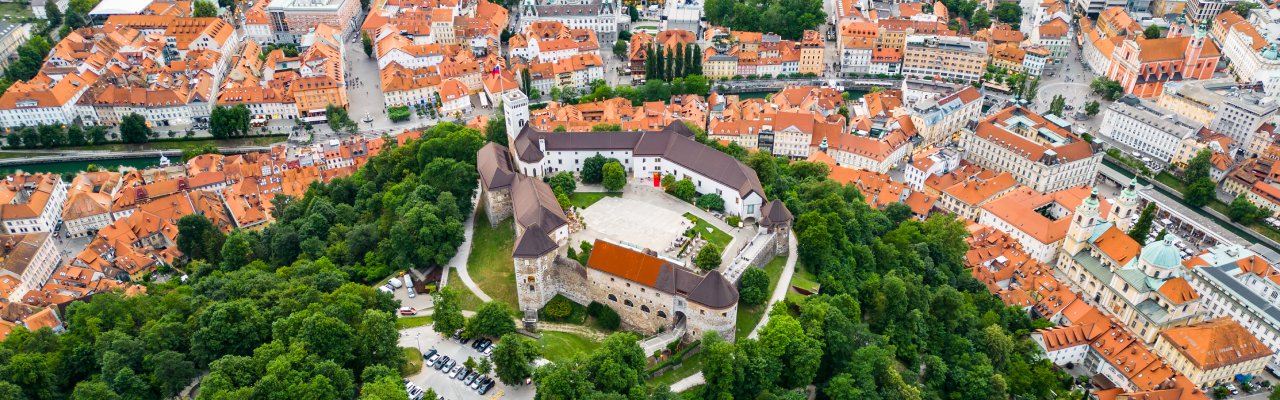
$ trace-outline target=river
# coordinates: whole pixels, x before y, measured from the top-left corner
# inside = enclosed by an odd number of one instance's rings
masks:
[[[31,173],[56,173],[60,174],[77,173],[88,169],[89,165],[94,165],[104,168],[115,166],[135,167],[140,169],[158,166],[160,160],[158,156],[141,157],[106,160],[84,161],[74,161],[43,163],[23,164],[0,167],[0,174],[7,175],[20,171]]]

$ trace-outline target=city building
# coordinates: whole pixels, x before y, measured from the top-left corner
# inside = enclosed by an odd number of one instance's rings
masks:
[[[1048,265],[1056,264],[1062,241],[1066,236],[1075,209],[1090,196],[1089,189],[1080,186],[1051,193],[1041,193],[1025,186],[1007,191],[1001,196],[982,205],[975,219],[979,223],[1006,233],[1015,239],[1029,256],[1041,263]],[[1112,205],[1116,202],[1099,198],[1099,204],[1105,217],[1111,217],[1114,213]]]
[[[1113,139],[1127,146],[1150,156],[1157,161],[1168,164],[1174,160],[1175,152],[1185,140],[1194,138],[1203,126],[1159,107],[1152,102],[1131,96],[1126,96],[1109,105],[1104,113],[1099,134]]]
[[[30,38],[31,24],[24,24],[0,23],[0,68],[7,68],[11,62],[18,58],[18,48]]]
[[[915,128],[919,132],[920,146],[927,146],[947,141],[973,121],[980,118],[984,95],[977,89],[967,85],[952,89],[946,94],[942,96],[924,96],[913,101],[907,101],[909,115]],[[909,84],[904,81],[904,96],[910,89],[905,87]]]
[[[1239,376],[1250,376],[1260,374],[1274,352],[1267,347],[1238,323],[1228,318],[1224,317],[1194,325],[1170,329],[1161,333],[1153,348],[1155,353],[1165,358],[1170,365],[1182,373],[1197,386],[1207,387],[1232,382]]]
[[[963,37],[920,35],[910,35],[905,40],[902,67],[902,74],[918,78],[929,77],[974,81],[979,80],[985,71],[986,62],[988,57],[988,43]]]
[[[937,205],[942,209],[963,219],[970,220],[977,220],[979,208],[1013,190],[1017,185],[1011,174],[1004,172],[997,173],[989,170],[983,170],[979,173],[974,174],[940,190],[941,196]]]
[[[980,121],[972,132],[965,130],[961,141],[966,153],[965,158],[984,168],[1011,172],[1020,184],[1027,185],[1042,194],[1091,183],[1096,175],[1103,153],[1064,127],[1029,110],[1021,107],[1010,107],[993,114]]]
[[[1242,86],[1228,78],[1194,81],[1170,82],[1157,100],[1158,105],[1182,116],[1205,125],[1209,130],[1230,138],[1233,150],[1241,150],[1247,155],[1264,153],[1270,144],[1270,135],[1259,135],[1266,123],[1274,118],[1280,110],[1280,103],[1274,97],[1259,93]]]
[[[356,0],[270,0],[264,10],[270,22],[274,43],[285,43],[300,44],[303,36],[309,33],[319,24],[333,26],[338,34],[338,43],[342,42],[342,35],[349,31],[357,15],[360,11],[360,2]]]
[[[50,232],[32,232],[17,234],[0,234],[0,294],[10,302],[19,302],[28,291],[40,288],[52,273],[54,269],[62,261]]]
[[[117,191],[122,190],[122,175],[117,172],[102,171],[98,172],[87,172],[76,176],[71,183],[61,216],[67,237],[80,237],[94,234],[98,230],[112,223],[111,212],[112,199]]]
[[[629,17],[618,0],[587,0],[583,1],[563,0],[542,0],[540,1],[526,1],[521,4],[516,19],[517,29],[522,31],[532,24],[542,21],[557,21],[572,29],[583,29],[594,31],[602,43],[614,43],[618,38],[618,33],[622,26],[629,23]]]
[[[1182,265],[1181,251],[1174,245],[1175,235],[1169,234],[1162,239],[1143,246],[1119,228],[1113,221],[1134,213],[1138,204],[1134,201],[1124,201],[1124,197],[1134,197],[1134,194],[1122,193],[1118,207],[1121,211],[1106,219],[1100,211],[1102,206],[1095,193],[1076,209],[1062,244],[1062,250],[1056,268],[1082,296],[1114,316],[1142,341],[1152,344],[1160,333],[1175,327],[1199,323],[1203,317],[1203,302],[1200,295],[1190,284]]]
[[[1280,272],[1273,263],[1251,250],[1237,245],[1223,244],[1212,247],[1184,262],[1191,284],[1204,298],[1204,309],[1210,318],[1228,317],[1236,322],[1270,349],[1272,353],[1268,363],[1271,368],[1280,368],[1280,357],[1275,354],[1280,351],[1280,310],[1275,306],[1280,299]]]
[[[0,222],[2,222],[3,232],[11,235],[38,232],[53,232],[61,218],[62,207],[67,198],[67,188],[63,183],[60,175],[51,173],[31,175],[19,173],[8,177],[4,182],[0,182]]]
[[[1207,39],[1207,33],[1202,29],[1196,29],[1194,35],[1151,39],[1127,37],[1117,46],[1111,57],[1111,63],[1105,75],[1110,79],[1120,82],[1126,93],[1145,98],[1161,95],[1163,84],[1168,81],[1193,80],[1201,80],[1211,78],[1220,57],[1219,47],[1212,41]]]

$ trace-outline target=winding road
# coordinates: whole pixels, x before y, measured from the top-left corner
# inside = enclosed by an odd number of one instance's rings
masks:
[[[490,296],[483,292],[473,280],[468,271],[467,264],[471,251],[474,232],[475,214],[480,211],[477,206],[479,198],[479,193],[472,196],[472,211],[464,223],[464,241],[459,247],[457,253],[452,257],[448,263],[448,267],[457,270],[459,277],[465,286],[483,302],[488,302],[492,300]],[[443,287],[447,285],[447,273],[442,277],[441,286]]]

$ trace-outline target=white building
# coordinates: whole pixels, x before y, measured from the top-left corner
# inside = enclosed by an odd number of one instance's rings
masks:
[[[647,179],[660,179],[666,175],[692,180],[699,194],[717,194],[725,200],[726,213],[747,218],[759,218],[764,198],[764,192],[754,171],[728,155],[694,141],[692,132],[681,122],[674,122],[660,132],[539,132],[528,125],[529,117],[527,96],[518,91],[509,91],[503,95],[503,104],[509,136],[512,144],[518,171],[525,175],[539,177],[566,171],[580,173],[585,159],[598,155],[618,160],[631,176]]]
[[[1236,245],[1224,244],[1209,249],[1188,261],[1194,265],[1186,269],[1191,285],[1203,298],[1203,309],[1212,317],[1228,317],[1240,324],[1275,353],[1269,363],[1270,368],[1280,368],[1280,309],[1275,305],[1280,304],[1280,272],[1273,263],[1249,249]]]
[[[13,289],[7,293],[7,301],[19,302],[28,291],[40,288],[60,263],[61,259],[50,233],[46,232],[34,232],[25,234],[10,234],[0,235],[0,271],[0,282]]]
[[[19,234],[37,232],[52,232],[60,219],[62,207],[67,197],[67,188],[63,183],[60,175],[50,173],[34,175],[22,174],[13,175],[0,185],[0,216],[5,234]]]
[[[623,11],[623,7],[618,0],[524,0],[521,5],[517,17],[518,30],[523,31],[530,25],[539,21],[557,21],[572,29],[586,29],[595,31],[601,43],[614,43],[618,38],[620,27],[629,23],[629,16]]]
[[[983,94],[972,86],[965,85],[944,96],[938,97],[929,97],[906,104],[911,104],[909,111],[912,122],[919,134],[921,139],[920,146],[927,146],[946,141],[954,134],[962,130],[966,125],[980,117],[983,100]]]
[[[1104,113],[1099,133],[1145,154],[1149,155],[1154,159],[1166,164],[1170,163],[1183,140],[1195,137],[1202,125],[1148,102],[1132,96],[1126,96],[1111,104]]]
[[[954,148],[946,147],[944,148],[937,148],[924,154],[913,155],[911,161],[907,163],[904,169],[904,183],[915,191],[924,191],[924,183],[929,177],[944,174],[952,171],[959,167],[962,156],[961,152]]]
[[[979,122],[975,131],[963,133],[962,146],[966,152],[966,159],[988,169],[1011,172],[1020,183],[1031,187],[1042,194],[1091,183],[1095,178],[1103,153],[1095,150],[1093,144],[1085,141],[1058,124],[1022,107],[1009,107]]]

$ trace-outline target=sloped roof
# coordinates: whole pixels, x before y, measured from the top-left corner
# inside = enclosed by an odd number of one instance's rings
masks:
[[[1161,333],[1161,337],[1169,343],[1202,370],[1211,370],[1259,358],[1270,356],[1273,352],[1242,326],[1229,318],[1224,317],[1196,325],[1174,328]]]
[[[535,224],[528,227],[520,237],[515,246],[513,252],[513,257],[522,258],[537,257],[558,249],[557,243],[549,238],[549,233],[542,229],[540,225]]]
[[[601,240],[596,240],[586,267],[594,269],[671,294],[685,297],[692,301],[711,308],[722,309],[736,305],[738,298],[738,292],[735,286],[714,270],[704,277],[650,254]]]
[[[760,222],[761,225],[770,226],[780,224],[788,224],[792,219],[792,215],[783,203],[779,199],[775,199],[763,205],[762,212],[762,216]]]
[[[515,178],[515,170],[508,156],[508,147],[495,143],[489,143],[480,149],[477,155],[477,167],[482,182],[487,190],[492,190],[510,187]]]
[[[511,193],[514,215],[517,223],[526,230],[535,225],[553,231],[566,224],[568,220],[560,206],[551,188],[545,183],[538,179],[529,177],[521,174],[517,174],[512,185]]]

